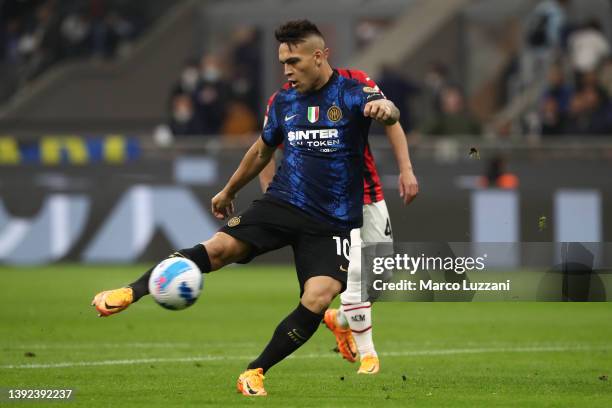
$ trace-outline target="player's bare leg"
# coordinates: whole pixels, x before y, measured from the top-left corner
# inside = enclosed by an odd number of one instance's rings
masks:
[[[217,232],[212,238],[191,248],[182,249],[173,253],[169,257],[182,257],[190,259],[198,266],[202,273],[206,273],[217,270],[226,265],[240,260],[247,256],[250,250],[250,245],[222,232]],[[147,271],[137,280],[126,287],[117,289],[100,292],[93,299],[92,304],[98,312],[98,316],[103,317],[118,313],[124,310],[131,304],[148,294],[148,281],[155,266]]]
[[[324,312],[341,290],[341,283],[332,277],[326,276],[316,276],[305,281],[304,292],[298,305],[277,327],[271,340],[258,358],[249,364],[248,368],[239,378],[237,384],[237,390],[247,396],[262,396],[267,394],[263,386],[263,374],[271,367],[291,354],[307,341],[316,331],[320,324]]]

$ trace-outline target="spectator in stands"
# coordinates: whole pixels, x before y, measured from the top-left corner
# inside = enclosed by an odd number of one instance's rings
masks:
[[[569,57],[572,68],[577,76],[589,72],[595,71],[604,60],[611,52],[609,43],[602,31],[601,24],[596,19],[592,19],[581,28],[574,31],[568,37]]]
[[[567,119],[573,94],[572,88],[566,84],[562,69],[559,64],[553,64],[548,71],[547,80],[547,86],[542,97],[539,108],[541,128],[541,134],[546,136],[553,135],[560,135],[565,133],[567,125]]]
[[[108,54],[113,56],[115,55],[124,56],[128,54],[130,50],[130,45],[135,36],[136,30],[135,25],[132,21],[117,10],[111,10],[107,15],[105,19],[105,23],[107,27],[107,42]]]
[[[88,50],[88,40],[90,36],[91,26],[89,21],[85,12],[81,11],[76,11],[65,16],[61,23],[61,31],[64,54],[68,57],[72,57],[85,55]]]
[[[441,112],[423,126],[422,133],[426,135],[446,136],[453,135],[480,135],[481,131],[480,125],[468,111],[465,105],[464,97],[460,89],[455,86],[446,86],[441,93]]]
[[[425,105],[425,111],[422,116],[426,118],[429,118],[441,112],[440,96],[442,91],[449,83],[449,75],[448,68],[443,62],[435,61],[430,63],[424,79],[425,89],[425,96],[426,100]]]
[[[22,85],[33,79],[54,63],[66,57],[112,57],[117,54],[123,55],[130,49],[129,44],[137,34],[157,16],[161,4],[173,2],[132,2],[123,0],[0,0],[0,62],[8,62],[1,67],[4,83],[0,83],[0,102],[6,100]],[[147,14],[147,9],[153,9],[154,13]],[[148,3],[160,3],[154,5]]]
[[[602,64],[601,68],[599,71],[599,82],[600,84],[607,94],[609,98],[612,98],[612,57],[608,57]]]
[[[551,95],[545,95],[541,103],[540,108],[541,134],[544,136],[553,136],[564,134],[567,129],[567,111],[563,112],[559,105],[558,99]]]
[[[211,54],[202,56],[200,67],[200,81],[196,90],[195,96],[195,100],[197,115],[201,120],[203,124],[203,130],[205,134],[219,134],[227,108],[230,91],[229,85],[224,79],[222,75],[221,60],[216,56]]]
[[[255,29],[250,27],[242,27],[234,32],[232,47],[229,53],[231,57],[231,65],[233,69],[233,74],[231,82],[233,96],[246,103],[252,112],[257,112],[261,110],[260,100],[261,90],[259,85],[261,76],[261,52],[259,32]]]
[[[553,64],[548,71],[547,80],[547,86],[544,93],[544,98],[551,98],[555,100],[558,110],[564,114],[569,111],[570,104],[573,91],[571,87],[566,83],[562,69],[559,64]]]
[[[606,97],[596,85],[588,84],[582,87],[579,92],[576,93],[572,99],[567,133],[577,135],[604,134],[608,134],[612,133],[612,107]]]
[[[521,80],[523,84],[527,86],[542,79],[547,71],[549,65],[562,46],[567,17],[566,10],[569,0],[546,0],[539,3],[527,17],[525,23],[525,44],[521,59]]]
[[[177,94],[172,99],[172,114],[170,122],[170,128],[174,136],[182,135],[199,135],[203,134],[203,127],[201,121],[195,113],[191,96],[187,94]]]
[[[36,9],[32,19],[27,23],[23,34],[19,42],[18,49],[27,64],[25,68],[25,75],[26,79],[32,79],[54,62],[58,57],[60,46],[60,40],[59,21],[57,17],[56,3],[52,0],[48,0],[39,5]]]
[[[599,79],[599,75],[598,71],[590,71],[586,72],[579,76],[579,82],[577,85],[578,91],[587,88],[592,88],[598,93],[601,98],[601,101],[605,103],[609,101],[609,96],[605,88],[601,84]]]
[[[20,56],[18,48],[21,35],[21,28],[22,24],[20,19],[15,17],[10,19],[5,26],[1,27],[0,38],[1,43],[0,46],[0,59],[15,64],[20,62]]]
[[[386,97],[392,101],[401,112],[400,122],[405,131],[410,132],[414,127],[413,120],[410,109],[409,98],[414,95],[420,92],[419,86],[412,82],[402,77],[402,75],[393,68],[389,66],[383,66],[380,78],[377,83],[380,88],[384,93]]]
[[[108,45],[108,28],[105,22],[106,8],[106,0],[89,0],[89,20],[91,23],[91,39],[90,43],[92,56],[100,58],[109,57],[111,54]]]
[[[135,35],[136,31],[135,24],[127,17],[106,0],[90,0],[89,7],[89,20],[91,23],[91,49],[93,57],[106,58],[110,58],[116,55],[125,55],[129,49],[129,44]]]
[[[238,100],[231,100],[228,105],[227,113],[224,120],[221,131],[224,136],[249,136],[256,132],[259,128],[257,118],[250,108],[245,102]]]
[[[188,60],[185,64],[179,78],[174,85],[171,92],[171,97],[172,97],[178,94],[183,94],[194,95],[196,91],[199,84],[200,78],[199,74],[198,63],[194,60]]]

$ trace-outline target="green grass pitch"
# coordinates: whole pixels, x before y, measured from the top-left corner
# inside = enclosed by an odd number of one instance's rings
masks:
[[[94,407],[110,406],[175,407],[200,406],[358,407],[363,406],[392,407],[612,407],[612,373],[612,303],[379,303],[374,306],[374,338],[381,357],[381,374],[369,377],[356,375],[357,365],[348,364],[332,351],[333,338],[323,325],[313,338],[292,357],[273,368],[265,377],[269,397],[252,400],[235,393],[235,380],[247,363],[263,349],[277,323],[298,303],[298,286],[292,267],[230,267],[206,277],[203,294],[193,308],[178,312],[164,310],[147,297],[121,314],[101,319],[88,304],[96,292],[121,286],[141,274],[143,266],[116,267],[61,265],[49,267],[0,269],[4,290],[0,305],[0,388],[75,388],[73,401],[29,403],[23,406]],[[22,406],[15,402],[3,406]]]

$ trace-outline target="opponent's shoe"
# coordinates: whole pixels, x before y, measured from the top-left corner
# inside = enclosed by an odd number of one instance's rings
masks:
[[[237,391],[242,394],[246,396],[266,396],[267,394],[264,388],[263,380],[265,379],[262,368],[255,369],[251,369],[247,370],[240,375],[237,381]]]
[[[337,319],[338,309],[327,309],[324,315],[324,324],[332,331],[335,336],[338,350],[341,354],[343,358],[350,362],[355,362],[358,355],[357,347],[350,328],[344,328],[339,325]]]
[[[105,317],[125,310],[133,301],[133,288],[125,287],[119,289],[104,291],[97,294],[92,301],[91,305],[95,307],[98,312],[98,317]]]
[[[374,374],[378,373],[380,369],[380,365],[378,357],[373,355],[365,355],[361,360],[361,364],[359,369],[357,373],[360,374]]]

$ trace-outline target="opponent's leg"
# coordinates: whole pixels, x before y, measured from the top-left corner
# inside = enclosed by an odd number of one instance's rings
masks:
[[[335,297],[340,291],[342,286],[340,282],[330,276],[316,276],[307,280],[304,286],[304,292],[298,305],[276,328],[272,338],[259,357],[249,364],[247,370],[239,377],[237,385],[238,391],[250,396],[267,395],[263,385],[263,374],[270,368],[291,354],[307,341],[316,331],[323,317],[323,313]]]
[[[347,290],[341,294],[341,307],[338,320],[344,320],[348,323],[361,358],[362,364],[358,372],[376,373],[379,369],[378,358],[372,339],[372,328],[371,305],[368,301],[362,303],[361,274],[361,244],[362,242],[360,229],[355,229],[351,231],[351,244],[349,256],[350,261],[348,269]]]
[[[361,229],[351,231],[351,239],[350,262],[348,275],[347,290],[340,295],[342,303],[341,310],[334,314],[339,325],[345,320],[350,327],[361,357],[361,366],[358,372],[371,374],[379,372],[379,362],[372,338],[372,327],[371,302],[362,302],[361,273],[361,242],[373,243],[380,242],[392,243],[392,231],[386,204],[383,200],[378,202],[363,206],[363,225]],[[327,311],[330,315],[333,311]]]
[[[203,274],[220,268],[225,265],[241,260],[249,253],[250,245],[222,232],[217,232],[212,238],[191,248],[182,249],[173,253],[168,257],[183,257],[191,260],[198,266]],[[153,266],[134,282],[123,288],[101,292],[94,297],[92,305],[96,307],[100,317],[108,316],[123,311],[130,305],[149,293],[148,286],[149,278],[155,266]]]

